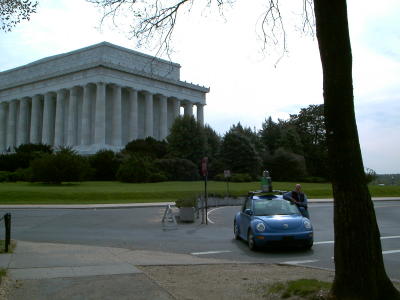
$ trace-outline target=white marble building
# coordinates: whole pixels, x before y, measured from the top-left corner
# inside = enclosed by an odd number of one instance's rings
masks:
[[[42,143],[54,146],[71,146],[80,153],[85,154],[94,153],[101,149],[119,150],[129,141],[150,136],[160,140],[165,139],[174,120],[180,113],[180,106],[184,106],[184,115],[192,115],[195,105],[197,121],[203,124],[204,118],[205,93],[210,92],[208,88],[181,81],[179,64],[155,58],[126,48],[104,42],[67,53],[45,58],[17,68],[0,72],[0,152],[11,151],[18,145],[29,143]]]

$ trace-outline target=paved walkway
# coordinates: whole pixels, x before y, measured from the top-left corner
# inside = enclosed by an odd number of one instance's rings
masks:
[[[38,243],[18,241],[14,254],[0,254],[0,268],[7,268],[10,281],[8,299],[174,299],[170,294],[142,272],[139,266],[150,265],[182,265],[231,263],[233,261],[201,258],[185,254],[180,254],[106,247],[45,243]]]

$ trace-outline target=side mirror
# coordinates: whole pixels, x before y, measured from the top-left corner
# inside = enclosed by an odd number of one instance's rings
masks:
[[[246,209],[245,208],[244,213],[250,216],[253,215],[253,211],[250,209]]]

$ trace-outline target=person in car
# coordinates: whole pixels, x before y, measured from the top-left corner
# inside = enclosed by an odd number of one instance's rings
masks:
[[[303,216],[309,218],[308,205],[308,203],[306,195],[302,192],[302,188],[300,184],[296,184],[294,190],[283,194],[283,198],[290,201],[295,204],[296,204]]]

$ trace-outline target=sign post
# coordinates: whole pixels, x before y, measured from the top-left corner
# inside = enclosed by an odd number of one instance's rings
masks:
[[[204,157],[202,160],[201,164],[201,168],[202,174],[204,178],[205,197],[205,221],[207,225],[208,223],[208,218],[207,214],[208,206],[208,202],[207,185],[208,167],[208,157]]]
[[[225,196],[229,197],[229,178],[231,177],[231,173],[230,170],[224,170],[224,176],[226,180],[227,188],[227,195]]]

